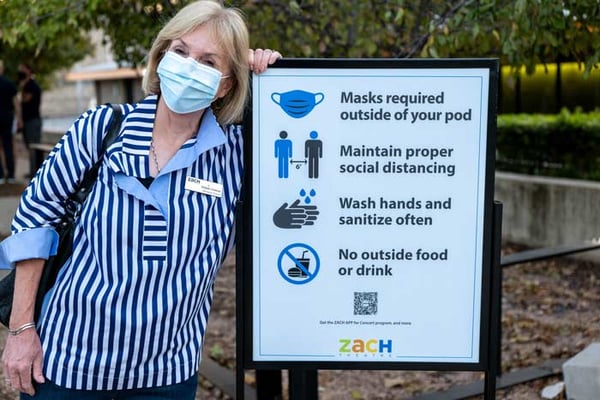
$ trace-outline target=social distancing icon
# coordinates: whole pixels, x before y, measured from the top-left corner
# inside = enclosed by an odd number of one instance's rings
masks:
[[[309,138],[304,141],[304,149],[300,156],[298,156],[298,152],[294,150],[294,141],[289,137],[290,133],[285,130],[281,130],[278,135],[278,139],[274,141],[274,154],[277,164],[277,176],[281,179],[288,179],[290,176],[290,166],[297,169],[307,166],[307,176],[310,180],[319,178],[319,166],[323,157],[323,142],[319,137],[319,133],[315,130],[310,131]],[[304,158],[293,158],[295,157],[302,157]]]

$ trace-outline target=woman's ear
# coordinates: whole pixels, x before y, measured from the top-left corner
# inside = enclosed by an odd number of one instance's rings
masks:
[[[226,96],[233,87],[235,82],[232,76],[226,78],[222,78],[217,92],[216,99],[220,99]]]

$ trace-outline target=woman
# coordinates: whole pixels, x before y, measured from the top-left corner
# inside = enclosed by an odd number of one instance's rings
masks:
[[[187,5],[160,31],[150,51],[143,87],[149,96],[136,105],[123,105],[124,119],[119,137],[104,155],[98,179],[83,206],[76,226],[73,254],[62,269],[53,290],[46,296],[44,309],[36,330],[31,326],[35,293],[44,261],[56,245],[56,234],[52,227],[60,218],[66,197],[75,189],[85,170],[96,162],[101,142],[113,110],[105,105],[81,115],[44,163],[23,196],[12,225],[13,234],[1,244],[9,263],[15,263],[17,272],[10,330],[3,357],[4,375],[13,388],[25,393],[21,398],[50,399],[194,399],[197,385],[196,378],[216,273],[232,244],[235,205],[240,192],[242,165],[242,140],[240,127],[232,124],[241,118],[247,94],[248,66],[258,74],[281,55],[275,51],[249,51],[246,25],[236,10],[223,8],[219,3],[205,0]]]

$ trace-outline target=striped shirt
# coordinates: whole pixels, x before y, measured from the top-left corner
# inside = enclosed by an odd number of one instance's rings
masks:
[[[92,390],[113,390],[170,385],[186,380],[198,370],[203,340],[212,299],[215,276],[232,243],[235,206],[240,192],[242,168],[242,136],[240,126],[229,126],[224,132],[210,110],[206,111],[196,137],[188,140],[162,170],[147,190],[138,179],[150,177],[149,149],[157,103],[157,96],[151,96],[134,106],[122,105],[125,116],[119,137],[105,154],[98,178],[83,207],[75,229],[73,254],[61,271],[54,287],[46,298],[44,311],[38,325],[44,351],[44,373],[53,382],[62,387]],[[101,106],[82,115],[59,142],[23,195],[12,225],[13,234],[1,244],[5,264],[37,257],[46,258],[55,252],[57,238],[53,227],[61,216],[65,199],[75,188],[87,169],[97,160],[101,143],[112,113],[111,107]],[[188,176],[223,185],[222,197],[196,192],[185,187]]]

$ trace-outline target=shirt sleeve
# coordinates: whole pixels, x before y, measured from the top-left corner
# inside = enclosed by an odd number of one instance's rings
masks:
[[[233,248],[236,241],[236,223],[235,219],[237,215],[236,209],[239,204],[240,199],[243,175],[243,145],[242,125],[231,125],[226,128],[228,144],[232,150],[230,156],[227,162],[229,174],[226,184],[231,186],[231,190],[225,191],[233,195],[226,200],[230,203],[230,208],[232,212],[233,223],[230,232],[227,232],[226,245],[224,253],[224,258]]]
[[[46,259],[51,255],[56,254],[58,241],[58,235],[55,229],[51,228],[39,228],[32,229],[10,236],[0,243],[0,269],[7,269],[13,267],[15,262],[27,259],[38,258]]]
[[[112,107],[102,105],[81,115],[68,130],[48,156],[23,194],[11,225],[11,236],[0,243],[0,268],[10,268],[17,261],[34,258],[48,258],[56,253],[58,235],[54,228],[59,222],[63,214],[66,201],[79,185],[85,173],[97,160],[102,141],[104,135],[96,132],[104,132],[112,114]]]

